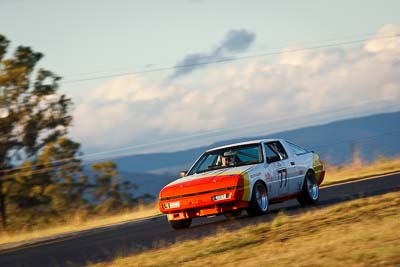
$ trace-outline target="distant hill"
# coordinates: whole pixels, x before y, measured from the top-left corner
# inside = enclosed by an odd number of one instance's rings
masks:
[[[176,179],[177,173],[171,174],[156,174],[148,173],[128,172],[120,171],[119,173],[124,180],[128,180],[134,183],[138,187],[133,190],[133,196],[140,198],[147,194],[149,194],[155,197],[158,197],[158,193],[162,188],[162,187]]]
[[[115,160],[120,170],[127,172],[145,172],[160,173],[180,170],[188,168],[199,155],[207,149],[221,145],[255,139],[272,138],[282,138],[287,139],[306,148],[313,149],[320,153],[321,157],[333,164],[341,164],[351,159],[351,145],[354,143],[358,145],[361,151],[361,155],[364,160],[372,160],[378,155],[393,156],[400,152],[400,112],[381,114],[365,117],[338,121],[322,125],[307,127],[289,131],[281,132],[264,136],[248,137],[237,139],[233,139],[215,143],[208,146],[189,149],[175,152],[157,153],[129,156]]]
[[[202,153],[209,148],[226,144],[256,139],[273,138],[281,138],[289,140],[308,149],[314,150],[320,154],[322,159],[331,164],[342,164],[351,161],[352,157],[352,147],[358,147],[361,157],[365,161],[371,161],[380,155],[391,157],[400,154],[400,112],[374,115],[332,122],[327,124],[319,125],[271,134],[265,136],[247,137],[219,142],[207,146],[194,148],[176,152],[156,153],[140,155],[135,155],[115,160],[124,178],[135,182],[139,187],[139,193],[146,193],[157,194],[159,189],[174,178],[179,170],[184,170],[188,169],[195,159]]]

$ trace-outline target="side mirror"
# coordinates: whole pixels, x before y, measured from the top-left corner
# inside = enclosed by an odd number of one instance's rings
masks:
[[[181,178],[186,176],[187,172],[188,171],[180,171],[179,174],[180,179]]]
[[[267,163],[271,163],[276,162],[280,160],[280,157],[278,156],[270,156],[272,157],[267,157],[266,159]]]

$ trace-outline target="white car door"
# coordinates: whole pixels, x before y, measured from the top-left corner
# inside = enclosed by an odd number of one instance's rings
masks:
[[[280,141],[274,141],[266,143],[266,147],[275,155],[272,159],[272,164],[275,168],[274,175],[277,186],[279,185],[278,191],[278,195],[281,196],[287,195],[295,192],[295,188],[294,179],[296,175],[296,164],[292,155],[288,152]]]
[[[286,140],[284,144],[286,149],[292,154],[291,158],[293,159],[293,163],[295,163],[294,167],[294,174],[293,178],[291,182],[291,187],[293,188],[293,192],[300,192],[302,189],[302,187],[305,175],[308,168],[309,163],[311,159],[312,153],[304,149],[299,146],[294,144],[287,141]]]
[[[272,180],[271,184],[271,188],[269,188],[269,193],[272,198],[278,197],[287,193],[289,189],[288,177],[288,170],[286,164],[286,160],[278,152],[276,148],[273,143],[269,142],[264,144],[264,149],[267,165],[267,169]]]

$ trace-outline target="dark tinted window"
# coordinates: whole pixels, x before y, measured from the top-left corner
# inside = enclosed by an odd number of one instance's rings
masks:
[[[273,141],[275,142],[271,142],[267,143],[267,146],[274,152],[279,155],[279,156],[281,160],[289,158],[288,157],[288,155],[281,143],[278,141]]]
[[[263,159],[261,145],[258,143],[254,144],[228,147],[204,153],[198,161],[194,165],[192,169],[190,170],[188,175],[204,172],[217,169],[232,167],[262,163]],[[227,158],[227,162],[224,166],[222,157]]]
[[[265,143],[264,149],[265,147],[265,151],[266,157],[272,158],[275,157],[279,157],[279,154],[275,152],[266,144]]]

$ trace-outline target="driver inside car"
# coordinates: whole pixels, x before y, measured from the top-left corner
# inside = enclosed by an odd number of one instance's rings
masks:
[[[236,162],[236,157],[235,153],[229,152],[225,152],[221,157],[221,166],[226,167],[231,166],[235,166]]]

